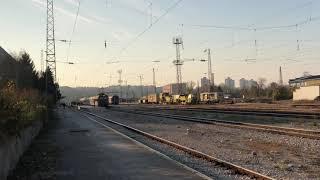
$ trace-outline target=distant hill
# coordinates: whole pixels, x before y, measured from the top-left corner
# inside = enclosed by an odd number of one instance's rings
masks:
[[[60,89],[62,96],[65,96],[65,99],[67,102],[76,101],[83,97],[89,97],[94,96],[101,92],[103,92],[109,95],[120,95],[120,90],[119,86],[112,86],[104,88],[92,87],[74,87],[76,88],[65,86],[61,86]],[[141,96],[141,87],[139,86],[133,86],[129,85],[127,86],[122,86],[122,97],[125,98],[140,98]],[[151,94],[154,93],[154,86],[143,86],[143,95]],[[158,93],[162,91],[162,87],[158,87],[157,90]]]

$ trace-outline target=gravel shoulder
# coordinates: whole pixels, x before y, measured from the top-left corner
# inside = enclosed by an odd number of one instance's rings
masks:
[[[162,107],[183,108],[187,107],[190,108],[202,108],[215,109],[240,110],[255,111],[259,111],[263,112],[263,111],[284,112],[292,112],[313,113],[319,113],[320,111],[320,103],[300,103],[286,102],[284,103],[278,102],[274,103],[247,103],[225,104],[216,104],[210,105],[206,104],[190,105],[187,106],[183,105],[164,105],[156,104],[158,105],[142,104],[136,104],[122,105],[125,106],[156,107],[157,108]]]
[[[320,161],[319,157],[320,151],[320,141],[301,138],[255,131],[249,130],[230,128],[212,125],[207,125],[196,123],[192,123],[163,118],[130,114],[118,112],[110,111],[106,109],[92,109],[91,111],[148,132],[175,142],[192,148],[245,167],[276,178],[289,179],[317,179],[320,175]]]
[[[125,106],[120,109],[137,110],[142,110],[150,112],[159,112],[169,114],[198,117],[217,119],[239,122],[252,123],[277,126],[284,127],[297,128],[315,130],[320,130],[320,119],[315,118],[315,119],[294,118],[286,117],[259,116],[257,115],[242,115],[222,113],[205,112],[197,111],[180,111],[179,109],[171,110],[164,110],[157,108],[148,108],[136,106],[129,106],[125,107]]]

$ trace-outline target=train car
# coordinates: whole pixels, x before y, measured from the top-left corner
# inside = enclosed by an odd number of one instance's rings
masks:
[[[139,101],[140,104],[147,104],[148,102],[148,98],[145,96],[144,96],[140,98]]]
[[[98,106],[98,97],[100,96],[93,96],[88,98],[89,104],[89,105],[94,106]]]
[[[179,101],[180,95],[178,94],[176,95],[171,95],[172,100],[171,101],[172,104],[180,104],[180,99]]]
[[[209,104],[218,103],[222,101],[224,97],[223,94],[223,92],[206,92],[204,93],[200,93],[200,103]]]
[[[169,95],[169,93],[160,93],[159,96],[159,103],[162,104],[172,104],[172,96]]]
[[[112,96],[112,104],[117,105],[119,105],[120,101],[120,100],[119,96],[115,95],[116,96]]]
[[[119,96],[115,95],[113,96],[109,96],[109,104],[115,105],[119,105],[120,101],[120,100]]]
[[[178,102],[176,103],[184,105],[187,104],[188,94],[181,94],[180,96],[179,94]]]
[[[109,103],[109,99],[108,95],[104,94],[105,93],[100,93],[98,96],[97,101],[97,105],[100,107],[108,107]]]
[[[80,99],[78,104],[81,105],[90,105],[90,103],[89,98],[83,97],[85,98],[82,98]]]
[[[148,103],[151,104],[158,104],[159,102],[159,94],[149,94],[148,96],[147,94]]]
[[[187,99],[187,100],[186,104],[190,104],[188,105],[193,104],[198,104],[199,101],[196,95],[192,94],[188,94]]]

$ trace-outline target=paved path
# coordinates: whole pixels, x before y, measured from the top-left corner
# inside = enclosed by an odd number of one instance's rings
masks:
[[[189,179],[203,179],[198,175],[168,159],[167,159],[127,138],[107,129],[100,125],[91,121],[79,113],[66,109],[60,109],[58,112],[60,118],[55,129],[50,131],[49,138],[60,147],[61,151],[58,160],[57,179],[62,180],[101,180],[114,179],[118,180],[125,179],[146,179],[150,180]]]

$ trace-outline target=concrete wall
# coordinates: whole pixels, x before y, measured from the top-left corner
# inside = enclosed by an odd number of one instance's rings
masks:
[[[6,179],[10,171],[14,169],[19,160],[19,159],[31,143],[31,142],[38,134],[42,128],[43,125],[41,121],[37,121],[31,126],[23,130],[20,134],[15,137],[12,137],[5,141],[4,143],[0,144],[0,179],[2,180]]]
[[[317,97],[320,96],[320,86],[307,86],[305,87],[301,87],[297,89],[293,92],[293,99],[294,101],[303,100],[313,100]]]
[[[186,92],[186,88],[187,90],[186,85],[187,87],[186,83],[176,84],[178,83],[172,83],[174,84],[169,84],[162,87],[162,91],[163,93],[176,94],[180,94],[179,91],[179,87],[181,87],[181,94],[185,94]]]

